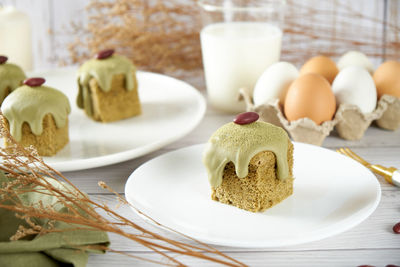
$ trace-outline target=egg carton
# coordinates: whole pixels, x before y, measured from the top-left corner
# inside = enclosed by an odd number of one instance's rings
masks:
[[[363,136],[365,132],[374,120],[381,118],[383,114],[387,109],[387,100],[391,96],[385,95],[378,101],[376,109],[372,112],[368,113],[362,113],[358,106],[349,104],[341,104],[336,112],[335,116],[335,120],[337,120],[336,129],[340,137],[347,140],[360,140]]]
[[[362,138],[365,132],[372,122],[375,120],[378,127],[389,130],[397,130],[400,126],[400,98],[388,95],[383,95],[378,102],[376,109],[372,112],[364,115],[357,106],[345,104],[340,106],[336,113],[335,117],[338,121],[336,128],[340,137],[349,140],[358,140]]]
[[[392,96],[387,95],[383,95],[379,101],[383,101],[383,104],[387,106],[381,117],[377,120],[376,119],[376,124],[381,128],[389,130],[395,130],[399,128],[400,126],[400,98],[399,98]]]
[[[340,137],[349,140],[358,140],[362,138],[366,130],[374,120],[378,119],[377,124],[382,128],[394,130],[400,126],[400,99],[395,97],[386,95],[382,96],[377,105],[377,108],[372,112],[364,115],[356,105],[344,104],[340,105],[333,120],[324,122],[319,126],[312,120],[308,118],[303,118],[295,121],[289,122],[284,115],[278,99],[274,100],[262,105],[255,106],[251,96],[251,92],[246,89],[241,89],[238,97],[246,102],[247,111],[257,112],[260,116],[261,120],[284,128],[290,135],[294,141],[302,142],[321,146],[324,140],[336,126],[336,128]]]

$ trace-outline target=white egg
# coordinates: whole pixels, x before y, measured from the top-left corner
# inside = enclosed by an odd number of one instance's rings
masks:
[[[376,108],[377,100],[377,92],[375,84],[373,79],[371,75],[364,68],[357,66],[350,66],[340,71],[333,82],[332,89],[335,95],[337,104],[338,105],[345,103],[352,104],[358,106],[363,113],[368,113],[372,112]]]
[[[270,101],[276,99],[280,99],[282,104],[288,88],[291,83],[298,77],[299,73],[297,69],[293,64],[286,62],[277,62],[268,67],[258,79],[254,88],[253,95],[253,101],[256,106],[268,103]]]
[[[341,70],[349,66],[359,66],[364,68],[371,74],[373,74],[374,70],[373,64],[372,63],[364,53],[357,51],[350,51],[342,55],[342,56],[337,63],[339,70]]]

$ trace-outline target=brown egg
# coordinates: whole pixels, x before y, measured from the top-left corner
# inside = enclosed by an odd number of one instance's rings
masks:
[[[338,73],[339,71],[334,61],[333,61],[329,58],[325,56],[317,56],[310,59],[304,64],[300,70],[300,75],[310,73],[314,73],[319,74],[326,78],[331,84]]]
[[[284,106],[284,111],[286,118],[290,121],[294,121],[303,118],[309,118],[314,121],[318,125],[325,121],[332,120],[336,110],[336,101],[330,85],[326,79],[319,74],[308,74],[302,75],[291,84],[286,95]]]
[[[386,61],[378,67],[373,76],[374,81],[377,88],[378,98],[385,94],[395,96],[400,98],[400,62],[394,61]]]

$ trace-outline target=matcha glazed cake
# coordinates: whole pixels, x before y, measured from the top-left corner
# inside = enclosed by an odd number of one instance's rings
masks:
[[[9,129],[12,136],[15,140],[25,147],[33,145],[41,156],[53,156],[69,142],[68,127],[68,115],[70,112],[70,105],[67,97],[61,92],[53,88],[41,85],[46,81],[42,78],[30,78],[25,81],[23,85],[6,97],[1,107],[5,120],[5,124]],[[10,145],[6,139],[5,143],[6,147]]]
[[[105,50],[98,53],[96,57],[84,63],[80,68],[78,74],[78,83],[79,91],[77,99],[77,104],[79,108],[84,109],[87,115],[96,121],[107,122],[115,121],[127,118],[141,114],[141,106],[137,90],[138,86],[136,76],[136,68],[129,59],[120,55],[114,55],[114,50]]]
[[[21,86],[23,82],[26,77],[25,74],[21,68],[15,64],[7,63],[8,58],[5,56],[1,56],[0,54],[0,104],[1,104],[7,95],[8,95],[17,88]]]
[[[281,202],[293,193],[293,146],[286,132],[281,128],[268,123],[256,121],[259,114],[252,112],[247,112],[238,115],[234,122],[226,124],[220,128],[211,136],[203,155],[203,162],[206,167],[211,188],[211,198],[222,203],[229,204],[253,212],[263,211]]]

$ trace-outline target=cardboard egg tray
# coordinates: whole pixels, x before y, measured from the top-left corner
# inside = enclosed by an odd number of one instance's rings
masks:
[[[391,130],[395,130],[399,128],[400,126],[400,98],[395,97],[386,95],[385,95],[381,97],[380,101],[382,101],[383,100],[385,105],[387,106],[385,110],[380,118],[376,120],[376,124],[380,127],[384,129]]]
[[[378,102],[376,109],[372,112],[364,115],[357,106],[348,104],[343,104],[339,106],[333,120],[324,122],[320,126],[308,118],[304,118],[290,122],[286,119],[283,113],[278,99],[272,101],[266,104],[255,106],[252,100],[252,96],[250,91],[245,89],[241,89],[239,98],[246,102],[247,111],[257,112],[260,116],[261,120],[284,128],[290,135],[294,141],[302,142],[321,146],[323,141],[335,127],[340,137],[347,140],[358,140],[362,138],[365,132],[372,122],[376,120],[377,125],[382,128],[390,130],[395,130],[400,127],[400,98],[387,95],[382,96]]]

